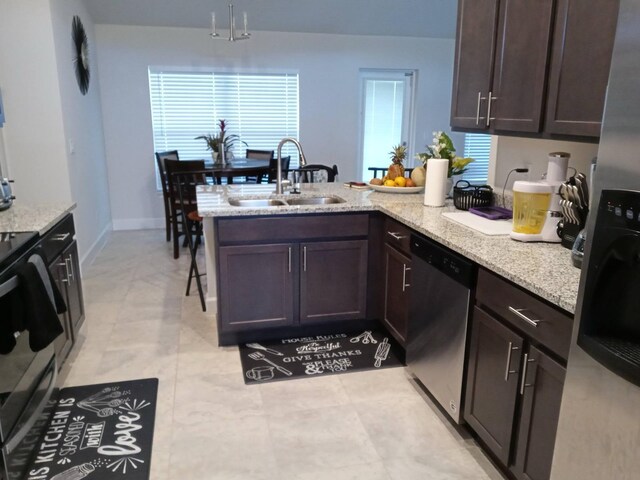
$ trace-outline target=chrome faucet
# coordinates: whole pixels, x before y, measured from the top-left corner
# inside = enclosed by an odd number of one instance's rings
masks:
[[[285,143],[289,142],[294,144],[298,150],[300,158],[299,165],[302,166],[306,166],[307,162],[301,145],[297,139],[289,137],[286,137],[281,140],[278,145],[277,150],[277,171],[276,190],[276,194],[283,194],[282,177],[282,158],[281,154],[282,148]]]

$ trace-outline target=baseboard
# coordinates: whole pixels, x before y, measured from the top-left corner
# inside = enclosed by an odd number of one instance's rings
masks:
[[[113,228],[112,222],[109,222],[105,227],[98,237],[90,247],[80,260],[80,264],[81,272],[86,270],[93,262],[97,256],[101,251],[105,245]]]
[[[150,218],[128,219],[113,219],[113,231],[132,230],[159,229],[165,229],[165,219],[163,218]]]
[[[215,297],[208,297],[208,295],[205,299],[206,312],[212,315],[216,315],[217,309],[217,298]]]

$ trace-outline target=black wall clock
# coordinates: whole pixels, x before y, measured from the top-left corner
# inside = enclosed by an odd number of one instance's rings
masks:
[[[73,59],[76,77],[78,85],[82,94],[84,95],[88,92],[90,78],[89,57],[88,44],[87,35],[81,20],[78,16],[74,16],[72,23],[72,37],[74,49],[74,55]]]

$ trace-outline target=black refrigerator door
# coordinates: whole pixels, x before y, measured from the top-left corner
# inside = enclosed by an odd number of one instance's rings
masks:
[[[582,316],[578,337],[578,345],[607,368],[636,385],[640,385],[640,192],[604,190],[600,201],[584,292]]]

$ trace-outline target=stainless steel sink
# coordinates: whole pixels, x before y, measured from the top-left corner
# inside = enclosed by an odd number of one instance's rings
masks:
[[[321,197],[297,197],[287,198],[286,202],[291,206],[300,205],[317,205],[336,204],[343,203],[346,201],[340,197],[326,196]]]
[[[231,198],[228,203],[233,206],[239,207],[252,208],[257,208],[277,206],[284,206],[288,205],[282,200],[276,199],[245,199]]]

